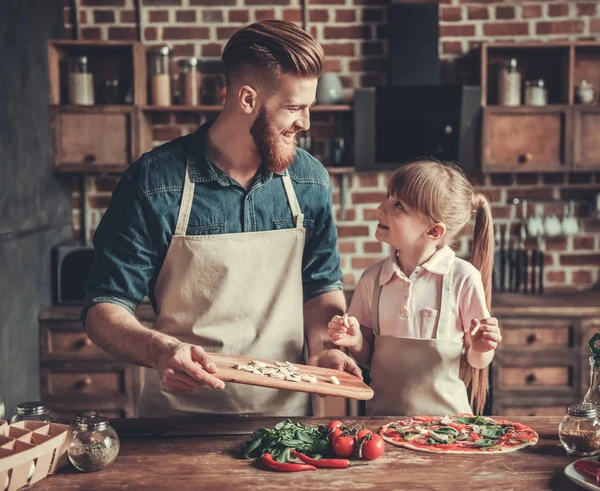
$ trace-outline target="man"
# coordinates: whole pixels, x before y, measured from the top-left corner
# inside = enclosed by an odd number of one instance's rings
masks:
[[[360,377],[360,370],[352,359],[337,349],[327,349],[327,321],[345,311],[328,174],[318,161],[296,146],[296,133],[309,130],[309,109],[315,99],[317,80],[323,65],[323,48],[308,34],[289,22],[271,20],[254,24],[237,32],[224,48],[223,61],[228,90],[224,108],[216,120],[200,127],[194,134],[178,138],[142,156],[121,178],[94,238],[96,254],[86,289],[88,293],[82,314],[90,338],[114,356],[156,369],[148,371],[140,405],[141,416],[181,415],[187,413],[218,413],[298,416],[310,414],[310,398],[304,393],[222,383],[211,357],[211,352],[302,363],[305,349],[308,363],[344,370]],[[134,309],[147,293],[157,314],[153,331],[142,326],[133,316]]]

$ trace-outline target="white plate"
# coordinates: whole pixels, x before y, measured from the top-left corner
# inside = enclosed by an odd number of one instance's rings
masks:
[[[595,491],[599,491],[600,487],[590,478],[578,472],[574,466],[576,461],[569,464],[565,469],[565,475],[571,480],[581,487],[590,490]],[[578,460],[593,460],[598,462],[598,456],[584,458]]]

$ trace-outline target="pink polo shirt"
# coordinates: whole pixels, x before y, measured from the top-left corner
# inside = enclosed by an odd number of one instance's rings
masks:
[[[457,257],[451,247],[443,246],[427,262],[416,268],[408,279],[396,262],[396,249],[383,263],[380,280],[382,286],[379,309],[380,334],[389,336],[428,339],[432,339],[437,328],[442,290],[442,278],[454,263],[454,283],[453,287],[455,303],[450,307],[455,314],[456,329],[451,331],[450,340],[461,342],[465,331],[469,330],[472,318],[480,319],[490,317],[487,307],[480,273],[472,264]],[[356,288],[348,311],[349,315],[356,317],[361,325],[372,328],[371,311],[373,288],[381,262],[364,271]]]

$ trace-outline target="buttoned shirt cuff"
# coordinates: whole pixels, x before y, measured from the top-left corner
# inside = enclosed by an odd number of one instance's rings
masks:
[[[133,315],[138,304],[139,303],[120,297],[103,294],[98,294],[88,293],[85,298],[82,310],[80,316],[81,321],[85,326],[85,320],[88,312],[91,307],[97,304],[104,303],[109,303],[121,306],[127,310]]]
[[[322,285],[307,289],[304,290],[304,303],[316,297],[328,292],[332,291],[343,290],[343,285],[341,281],[336,282],[325,285]]]

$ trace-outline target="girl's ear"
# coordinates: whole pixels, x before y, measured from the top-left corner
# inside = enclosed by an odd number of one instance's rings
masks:
[[[442,223],[437,223],[427,230],[426,235],[429,239],[437,241],[441,239],[445,236],[446,232],[446,228],[444,224]]]

